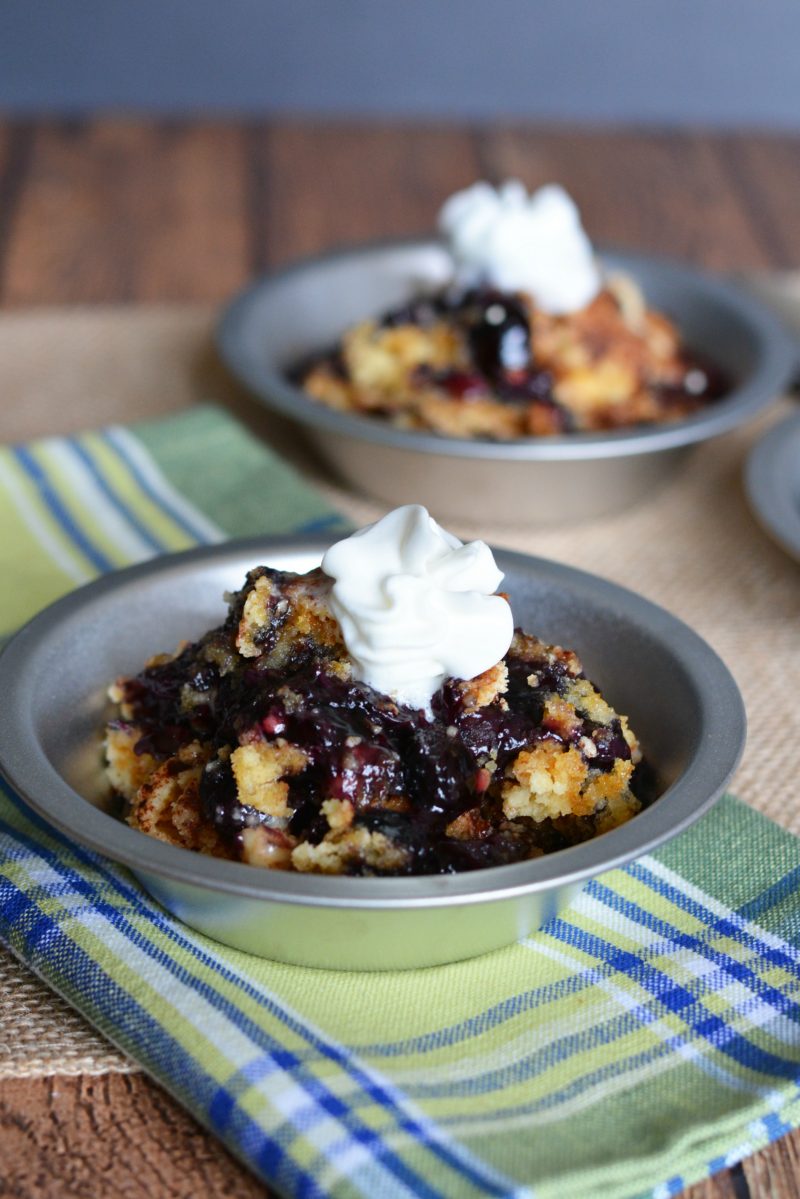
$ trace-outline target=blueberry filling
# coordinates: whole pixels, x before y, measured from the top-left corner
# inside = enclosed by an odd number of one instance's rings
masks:
[[[435,368],[427,362],[409,370],[408,385],[412,388],[441,390],[449,398],[462,402],[487,400],[516,408],[523,422],[519,434],[538,436],[573,432],[583,424],[555,395],[553,373],[537,361],[529,310],[522,295],[487,286],[466,289],[450,286],[436,293],[421,296],[384,313],[376,323],[381,331],[413,326],[426,331],[444,322],[460,333],[470,363]],[[698,354],[684,349],[680,355],[681,376],[668,382],[663,379],[642,380],[642,385],[655,401],[657,415],[632,416],[621,423],[634,425],[660,419],[672,420],[687,416],[730,392],[731,382],[724,371]],[[352,383],[341,348],[310,356],[289,373],[292,381],[303,387],[304,379],[318,367],[325,366],[334,378],[345,384]],[[617,424],[613,404],[607,413],[599,402],[594,428],[616,428]],[[397,412],[392,405],[384,406],[372,395],[369,406],[370,415],[393,421]]]
[[[398,704],[364,684],[339,677],[321,647],[298,638],[279,670],[270,664],[269,652],[245,659],[236,653],[233,641],[245,598],[264,569],[250,573],[249,585],[233,598],[228,621],[171,660],[151,666],[124,684],[125,701],[133,706],[135,726],[140,734],[134,750],[167,762],[192,740],[211,745],[211,754],[198,783],[201,813],[235,856],[241,856],[243,831],[262,825],[284,828],[292,838],[317,845],[330,830],[322,805],[328,800],[345,801],[353,810],[353,827],[380,833],[404,850],[403,864],[392,873],[446,873],[517,861],[560,848],[595,834],[591,818],[506,820],[499,789],[506,771],[521,751],[546,746],[577,751],[595,776],[632,757],[618,718],[604,726],[576,712],[568,726],[546,718],[547,705],[559,700],[581,676],[571,672],[566,658],[542,651],[507,654],[508,686],[502,696],[481,707],[469,706],[462,686],[451,679],[432,697],[432,715]],[[287,777],[289,816],[282,822],[240,801],[230,757],[237,745],[284,741],[302,750],[306,765]],[[267,629],[282,621],[280,587],[274,587]],[[449,826],[459,820],[468,824],[455,836]],[[272,648],[276,636],[263,636],[263,645]],[[275,581],[291,577],[269,572]]]

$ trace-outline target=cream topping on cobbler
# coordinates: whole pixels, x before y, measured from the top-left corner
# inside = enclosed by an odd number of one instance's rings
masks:
[[[490,285],[509,292],[522,291],[531,295],[540,309],[554,316],[581,310],[595,298],[601,289],[601,276],[590,240],[582,227],[579,211],[568,193],[558,185],[546,185],[530,195],[522,183],[512,179],[497,189],[482,181],[449,197],[440,212],[438,225],[448,239],[459,281],[467,286]]]
[[[330,601],[354,666],[355,677],[404,704],[429,711],[431,698],[447,678],[470,680],[487,670],[505,656],[513,636],[513,620],[510,606],[503,596],[494,595],[503,578],[487,545],[480,540],[465,544],[439,526],[421,505],[406,505],[331,547],[323,558],[322,569],[335,580]]]

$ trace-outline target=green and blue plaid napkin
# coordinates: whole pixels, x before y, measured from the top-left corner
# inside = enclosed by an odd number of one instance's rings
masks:
[[[182,926],[145,895],[125,870],[68,841],[43,824],[6,786],[0,793],[0,940],[165,1087],[261,1177],[287,1196],[465,1197],[665,1197],[749,1154],[800,1123],[800,842],[730,797],[669,847],[588,884],[568,912],[513,947],[461,964],[380,976],[323,972],[266,962],[220,946]],[[199,409],[161,422],[0,450],[0,563],[5,584],[0,601],[0,631],[7,633],[57,595],[101,572],[150,555],[231,536],[336,526],[338,518],[287,468],[220,411]]]

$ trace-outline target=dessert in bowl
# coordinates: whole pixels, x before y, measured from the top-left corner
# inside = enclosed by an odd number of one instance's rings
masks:
[[[722,397],[730,385],[723,371],[687,348],[675,323],[650,307],[631,273],[602,271],[573,202],[561,188],[550,185],[529,197],[521,184],[512,181],[498,191],[481,182],[449,199],[440,216],[440,226],[448,237],[454,272],[448,283],[348,329],[335,347],[296,371],[296,381],[309,395],[332,408],[387,420],[399,428],[425,430],[452,437],[506,439],[609,430],[679,421]]]
[[[110,680],[135,678],[155,649],[175,646],[184,638],[196,645],[229,618],[223,594],[235,592],[255,562],[266,565],[246,594],[259,597],[277,570],[304,590],[301,578],[316,570],[330,546],[321,538],[307,536],[228,543],[163,557],[105,576],[54,603],[16,635],[0,655],[0,762],[4,775],[34,810],[70,838],[126,866],[171,913],[212,938],[266,958],[335,969],[397,969],[454,961],[508,944],[543,924],[569,902],[585,880],[648,852],[686,828],[719,797],[741,754],[745,725],[741,699],[729,672],[709,647],[680,621],[630,591],[563,565],[498,549],[493,553],[518,626],[535,631],[543,646],[573,646],[612,711],[630,716],[630,728],[656,780],[639,811],[607,831],[589,828],[597,816],[579,817],[592,835],[501,865],[423,873],[407,872],[407,862],[393,875],[376,876],[373,865],[351,858],[356,875],[246,865],[229,840],[221,856],[196,851],[131,827],[114,798],[104,764],[104,728],[123,714],[106,698]],[[623,736],[630,760],[602,711],[590,732],[599,754],[630,769],[636,747]],[[545,721],[534,714],[541,732],[534,737],[531,720],[523,728],[523,740],[538,739],[586,774],[580,787],[562,791],[573,802],[592,780],[585,744],[579,760],[543,734]],[[460,840],[470,857],[502,842],[469,816],[469,837]],[[471,672],[481,662],[438,662],[423,674],[434,698],[439,673]],[[294,727],[278,733],[280,712],[274,712],[255,740],[291,741]],[[581,681],[573,657],[553,655],[566,688]],[[408,679],[377,677],[375,690],[387,695]],[[464,786],[479,795],[486,776],[470,769]],[[487,661],[503,658],[502,644],[486,642]],[[326,839],[329,807],[312,839]],[[572,721],[552,730],[568,745]],[[537,689],[525,678],[523,693],[537,701]],[[509,823],[536,820],[512,811]],[[195,679],[190,691],[203,693],[204,679]],[[391,839],[397,832],[390,818],[383,830]],[[486,594],[500,612],[506,600]],[[543,717],[549,684],[539,694]],[[604,727],[613,734],[601,749]],[[555,719],[571,714],[560,704]],[[351,656],[365,659],[362,645]]]
[[[587,520],[640,503],[673,473],[687,447],[738,426],[778,395],[792,373],[795,349],[777,317],[740,288],[694,269],[641,254],[590,247],[571,276],[548,270],[557,295],[545,295],[533,313],[517,280],[503,269],[492,278],[459,273],[452,249],[440,238],[368,245],[305,260],[258,282],[231,302],[219,323],[218,342],[224,361],[267,407],[301,425],[315,450],[345,482],[391,505],[422,501],[437,517],[525,525]],[[593,299],[560,291],[565,279],[586,279],[600,283]],[[567,313],[544,309],[556,299],[578,306]],[[560,257],[581,239],[554,239]],[[485,284],[502,292],[502,303],[484,289]]]
[[[408,505],[329,549],[317,569],[301,575],[257,566],[230,600],[226,622],[172,654],[158,655],[136,676],[116,680],[110,694],[118,709],[105,734],[109,780],[126,803],[131,827],[177,846],[272,869],[364,876],[450,873],[526,861],[579,843],[621,825],[640,810],[643,781],[639,744],[624,715],[618,715],[586,677],[576,654],[514,627],[508,597],[494,594],[502,578],[487,545],[477,542],[464,545],[436,525],[424,508]]]

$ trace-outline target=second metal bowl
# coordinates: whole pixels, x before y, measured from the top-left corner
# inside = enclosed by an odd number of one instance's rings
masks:
[[[635,253],[602,252],[602,261],[611,270],[628,272],[640,283],[650,305],[674,318],[687,344],[721,366],[735,382],[730,394],[701,413],[675,424],[630,430],[499,442],[450,438],[431,433],[400,430],[380,419],[333,411],[288,382],[287,372],[310,354],[334,345],[347,327],[401,303],[450,275],[451,260],[441,244],[433,240],[372,245],[307,260],[261,281],[235,299],[225,311],[218,330],[219,349],[229,368],[269,407],[300,423],[315,447],[346,483],[391,504],[422,502],[438,517],[521,525],[589,519],[637,503],[671,473],[687,447],[738,426],[782,391],[796,362],[796,350],[777,318],[762,304],[734,286],[685,266]]]

